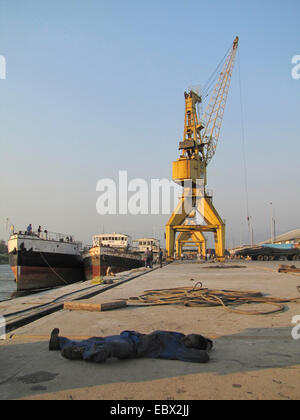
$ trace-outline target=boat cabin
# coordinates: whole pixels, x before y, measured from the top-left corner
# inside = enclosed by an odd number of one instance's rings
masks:
[[[137,251],[143,253],[148,249],[153,251],[151,252],[157,253],[159,252],[160,246],[160,241],[156,239],[152,238],[139,238],[141,239],[136,239],[134,242],[134,246],[139,250]]]
[[[113,234],[106,234],[94,235],[93,238],[93,247],[102,246],[120,248],[127,248],[131,243],[131,237],[127,235],[123,234],[115,233],[111,233]]]

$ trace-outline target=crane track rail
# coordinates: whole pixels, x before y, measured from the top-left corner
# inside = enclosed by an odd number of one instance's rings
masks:
[[[14,330],[37,320],[43,317],[63,309],[65,299],[73,296],[73,300],[89,299],[110,289],[118,286],[142,276],[158,269],[156,266],[155,268],[135,275],[124,275],[124,277],[112,284],[107,285],[101,284],[88,287],[79,291],[71,292],[58,297],[50,302],[40,305],[28,308],[24,310],[2,315],[6,323],[6,332],[8,333]]]

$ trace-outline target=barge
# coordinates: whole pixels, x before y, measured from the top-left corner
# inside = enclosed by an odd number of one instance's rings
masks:
[[[14,275],[17,286],[17,291],[30,291],[53,288],[66,285],[84,280],[84,275],[82,253],[82,243],[74,241],[73,236],[54,233],[46,232],[33,233],[21,232],[12,234],[8,242],[9,262]]]
[[[102,276],[115,274],[133,269],[143,267],[145,263],[142,255],[138,253],[135,249],[131,247],[131,238],[127,235],[114,233],[110,234],[95,235],[93,238],[93,245],[83,252],[83,256],[85,276],[85,280],[91,280],[95,281],[99,280]]]

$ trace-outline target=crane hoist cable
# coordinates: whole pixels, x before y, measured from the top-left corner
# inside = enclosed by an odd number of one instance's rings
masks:
[[[215,83],[219,76],[219,71],[223,65],[231,49],[231,44],[226,53],[214,71],[211,75],[208,80],[204,85],[202,91],[203,89],[202,96],[203,100],[210,95],[210,92],[208,91],[212,90],[215,84]]]
[[[244,177],[244,184],[245,192],[246,206],[247,220],[249,228],[250,228],[250,224],[249,203],[248,180],[247,160],[246,155],[246,151],[245,130],[244,113],[243,94],[242,90],[241,71],[240,55],[239,50],[237,54],[238,58],[238,76],[239,84],[240,100],[240,104],[241,126],[241,133],[242,149]]]

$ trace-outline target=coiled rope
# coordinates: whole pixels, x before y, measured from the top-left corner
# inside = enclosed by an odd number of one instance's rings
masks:
[[[127,304],[139,304],[143,306],[168,305],[183,305],[189,307],[204,307],[221,306],[226,310],[230,312],[246,315],[264,315],[282,312],[285,308],[284,303],[290,303],[294,302],[298,303],[300,297],[290,299],[266,297],[262,293],[253,291],[212,290],[203,287],[202,283],[198,282],[193,288],[185,287],[170,289],[153,290],[145,291],[144,294],[138,297],[130,297]],[[276,308],[264,311],[246,311],[232,308],[229,306],[236,306],[246,304],[255,304],[253,303],[271,305]],[[300,294],[300,286],[297,289]]]

